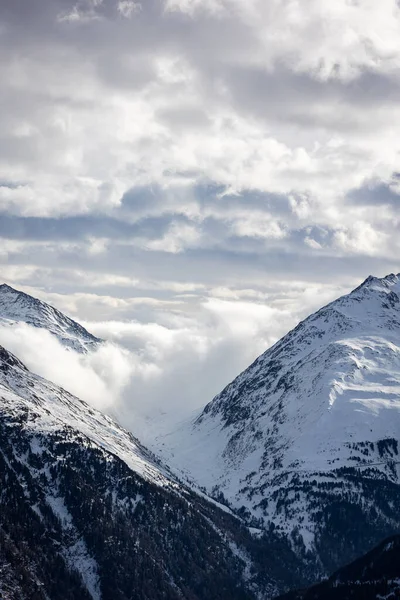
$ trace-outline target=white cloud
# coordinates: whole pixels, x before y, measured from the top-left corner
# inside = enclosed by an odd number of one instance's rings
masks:
[[[196,244],[200,240],[201,234],[195,226],[184,224],[181,225],[173,224],[162,238],[151,241],[145,240],[139,243],[139,245],[150,250],[158,251],[159,250],[170,253],[178,253]]]
[[[293,316],[282,306],[273,307],[242,300],[236,301],[212,298],[198,303],[194,314],[175,314],[165,307],[165,326],[155,322],[123,321],[90,322],[85,324],[92,332],[108,341],[94,352],[83,355],[66,350],[49,332],[25,324],[5,325],[0,326],[0,343],[19,357],[31,370],[60,385],[97,408],[119,416],[133,429],[162,413],[166,424],[176,421],[204,405],[234,376],[294,323]],[[163,425],[155,420],[154,429]]]
[[[133,368],[130,384],[109,410],[144,440],[149,439],[165,427],[169,427],[202,407],[243,368],[253,360],[278,334],[271,317],[281,311],[260,308],[255,310],[253,305],[244,303],[240,306],[231,306],[229,302],[214,300],[200,308],[196,318],[181,317],[175,320],[174,326],[162,326],[155,323],[123,322],[90,323],[92,331],[130,349]]]
[[[398,44],[400,13],[398,3],[394,0],[386,0],[378,5],[372,0],[360,2],[355,1],[339,0],[334,3],[328,1],[314,0],[308,3],[306,9],[301,2],[289,0],[280,1],[276,0],[211,0],[204,2],[197,0],[166,0],[167,10],[184,12],[192,16],[207,13],[211,16],[222,16],[243,21],[253,32],[263,50],[256,56],[245,56],[248,60],[252,59],[271,69],[276,60],[286,61],[288,65],[300,71],[311,71],[315,76],[324,80],[331,77],[348,79],[357,76],[362,68],[382,68],[382,65],[394,68],[400,63],[400,53]]]
[[[306,8],[296,0],[149,0],[140,4],[131,0],[43,0],[33,16],[31,1],[9,2],[1,30],[0,99],[0,257],[3,280],[52,302],[80,320],[86,319],[95,331],[123,345],[124,352],[111,345],[89,359],[64,357],[57,345],[37,332],[15,329],[15,347],[35,369],[68,385],[62,363],[74,373],[75,392],[106,405],[114,395],[130,420],[129,406],[197,406],[206,401],[262,350],[302,316],[371,273],[381,275],[399,268],[399,137],[393,124],[400,120],[400,12],[396,1],[310,0]],[[29,349],[30,341],[45,352],[35,357]],[[44,358],[49,353],[59,357],[57,364]]]
[[[287,233],[284,224],[280,223],[267,213],[257,213],[257,211],[250,212],[241,215],[239,210],[231,223],[232,230],[236,235],[260,238],[281,239],[285,237]]]
[[[84,355],[69,351],[53,336],[45,330],[36,328],[26,324],[0,325],[0,343],[24,362],[29,369],[58,384],[101,410],[108,410],[118,399],[123,389],[129,382],[131,371],[129,353],[118,347],[109,343],[104,345],[94,352]]]
[[[141,11],[142,7],[141,3],[130,0],[119,0],[117,7],[118,11],[126,18],[130,18]]]
[[[162,428],[178,421],[202,406],[242,368],[275,339],[287,322],[291,323],[291,316],[280,308],[271,308],[244,302],[232,302],[213,298],[199,305],[195,315],[173,315],[168,326],[154,323],[111,321],[86,324],[92,332],[109,340],[98,349],[84,356],[66,349],[48,332],[23,323],[0,326],[0,344],[18,356],[29,369],[58,384],[97,408],[116,416],[142,438],[146,435],[153,435]],[[276,318],[277,314],[281,317],[279,327]]]
[[[128,187],[158,183],[167,187],[181,179],[193,181],[211,180],[235,190],[251,189],[308,195],[316,201],[314,217],[323,215],[321,204],[339,204],[347,189],[359,185],[367,176],[386,177],[396,168],[399,143],[392,126],[399,116],[396,87],[398,83],[400,12],[395,0],[361,3],[312,1],[305,10],[298,2],[226,0],[169,2],[165,13],[160,5],[143,5],[127,0],[111,3],[82,2],[71,6],[68,20],[90,15],[101,18],[101,32],[110,40],[103,53],[96,37],[100,24],[96,20],[86,24],[89,30],[71,28],[71,23],[59,23],[64,35],[62,44],[54,35],[41,47],[37,36],[24,39],[26,51],[15,53],[11,44],[0,74],[7,91],[5,116],[0,121],[7,150],[0,159],[0,177],[11,178],[16,187],[0,189],[0,207],[12,213],[34,216],[80,214],[95,211],[111,211]],[[192,15],[191,35],[180,34],[177,10]],[[374,73],[382,77],[358,88],[346,80],[367,77]],[[129,35],[117,12],[131,17]],[[390,88],[376,101],[378,85]],[[48,22],[49,31],[56,24]]]
[[[86,322],[86,326],[97,335],[123,347],[131,353],[132,374],[130,382],[110,411],[143,438],[149,440],[163,428],[167,428],[201,408],[233,378],[281,336],[297,323],[297,319],[303,316],[323,299],[332,299],[336,290],[325,291],[320,295],[316,289],[304,289],[304,283],[295,294],[298,303],[277,290],[276,297],[266,302],[265,295],[256,303],[245,299],[231,300],[212,297],[197,304],[193,314],[185,313],[164,318],[165,326],[155,322],[124,321]],[[301,312],[294,314],[292,305],[296,305],[295,313],[301,305]],[[247,299],[249,290],[244,290],[243,297]],[[238,289],[235,296],[240,297],[241,293]]]
[[[385,233],[377,230],[367,223],[361,221],[356,223],[351,227],[339,230],[335,234],[334,239],[337,246],[341,250],[353,252],[365,255],[370,255],[392,253],[394,249],[388,242],[390,237]]]
[[[98,181],[88,178],[78,178],[66,181],[61,178],[57,180],[40,181],[40,179],[34,183],[17,185],[16,187],[0,186],[0,210],[16,215],[42,217],[62,216],[68,214],[84,214],[95,210],[99,208],[104,211],[119,205],[122,193],[121,188],[118,189],[118,183],[112,184],[102,181]]]

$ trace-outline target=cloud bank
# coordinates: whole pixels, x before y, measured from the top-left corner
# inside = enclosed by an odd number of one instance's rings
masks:
[[[97,356],[97,363],[76,365],[78,382],[90,378],[77,392],[90,388],[105,402],[112,394],[129,414],[129,402],[197,406],[203,396],[204,402],[267,345],[309,311],[354,286],[371,273],[379,276],[399,271],[400,237],[399,137],[394,126],[400,119],[400,5],[395,1],[311,0],[306,6],[294,0],[24,0],[4,0],[0,8],[0,267],[3,280],[55,304],[79,321],[87,321],[92,331],[122,344],[123,352],[107,345],[108,356]]]
[[[324,295],[329,300],[336,290],[303,290],[303,307],[288,308],[291,299],[281,291],[270,297],[269,306],[261,293],[255,295],[254,290],[245,290],[240,301],[229,289],[215,289],[215,296],[195,305],[191,316],[163,310],[150,324],[132,320],[85,322],[86,327],[105,340],[104,344],[94,351],[84,355],[66,349],[55,337],[46,331],[23,323],[0,326],[0,343],[17,355],[31,370],[67,389],[96,408],[108,412],[150,445],[156,435],[168,430],[184,419],[190,418],[245,367],[321,301]]]
[[[0,325],[0,332],[1,344],[21,359],[29,369],[47,379],[56,383],[101,410],[109,410],[121,395],[123,389],[128,385],[131,374],[131,367],[128,352],[111,344],[106,344],[94,352],[84,355],[68,350],[52,335],[46,330],[33,327],[24,323],[19,323],[14,325]]]

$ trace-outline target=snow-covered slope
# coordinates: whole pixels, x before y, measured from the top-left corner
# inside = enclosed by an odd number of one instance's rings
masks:
[[[391,275],[383,279],[369,278],[357,289],[310,316],[265,353],[221,392],[198,416],[158,442],[165,462],[161,462],[129,433],[108,418],[54,384],[31,373],[17,358],[0,346],[0,566],[13,564],[6,586],[28,579],[37,587],[18,589],[12,598],[25,599],[36,593],[39,600],[78,597],[99,600],[190,598],[211,600],[268,598],[288,588],[302,587],[346,564],[400,529],[399,441],[400,437],[400,276]],[[86,331],[50,306],[2,285],[0,314],[11,325],[22,320],[49,330],[70,347],[87,350]],[[208,499],[209,494],[219,501],[227,501],[240,518]],[[58,569],[65,587],[53,588],[52,570]],[[177,477],[193,482],[187,487]]]
[[[85,600],[178,600],[184,598],[196,600],[256,600],[311,581],[292,549],[273,535],[257,539],[230,510],[178,481],[166,466],[141,445],[139,441],[109,418],[54,384],[32,373],[12,354],[0,346],[0,593],[9,600],[69,600],[76,597]]]
[[[101,343],[101,340],[92,335],[82,326],[78,323],[74,321],[52,306],[21,291],[17,290],[3,283],[0,287],[0,323],[10,325],[23,322],[36,327],[45,329],[57,337],[60,342],[65,346],[79,352],[86,352],[95,348]]]
[[[218,496],[221,492],[233,507],[258,519],[266,526],[271,523],[286,535],[294,537],[311,552],[320,544],[327,530],[320,511],[329,510],[335,502],[347,502],[363,511],[363,518],[373,523],[373,510],[379,511],[380,526],[369,538],[376,541],[400,527],[399,466],[389,461],[398,458],[398,443],[400,439],[400,275],[390,275],[383,279],[371,277],[351,293],[331,303],[306,319],[262,355],[207,405],[198,417],[158,441],[167,461],[191,480]],[[385,483],[370,487],[371,480]],[[341,564],[327,561],[326,568]],[[390,496],[384,504],[383,489]],[[364,467],[372,463],[383,463],[370,468]],[[393,511],[395,501],[399,503]]]
[[[43,434],[62,430],[67,427],[86,437],[88,445],[92,444],[118,457],[126,463],[129,468],[148,480],[161,485],[176,485],[176,482],[167,469],[129,433],[109,417],[91,407],[62,388],[30,372],[16,357],[0,346],[0,415],[15,416],[26,414],[30,430]]]

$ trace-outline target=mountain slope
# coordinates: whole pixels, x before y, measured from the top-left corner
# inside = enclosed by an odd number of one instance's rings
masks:
[[[47,433],[67,427],[86,437],[89,441],[120,458],[133,470],[150,481],[164,485],[172,484],[173,478],[166,468],[157,463],[155,457],[147,450],[129,433],[120,427],[109,417],[91,407],[58,386],[30,372],[16,357],[0,346],[0,375],[1,413],[11,415],[26,414],[30,430],[34,431],[38,429],[41,433]]]
[[[333,302],[305,320],[261,356],[209,403],[194,422],[187,423],[159,441],[159,447],[168,461],[184,475],[217,497],[224,496],[229,503],[249,519],[257,519],[260,526],[273,526],[290,540],[294,546],[314,556],[320,563],[321,573],[328,573],[366,551],[384,537],[400,529],[400,515],[396,507],[400,506],[399,465],[391,461],[398,458],[400,431],[400,277],[391,275],[383,279],[370,277],[353,292]],[[342,539],[346,531],[350,537]]]
[[[11,325],[22,322],[36,327],[45,329],[55,336],[65,346],[79,352],[86,352],[95,348],[101,343],[101,340],[90,333],[82,326],[78,323],[74,321],[52,306],[21,291],[17,290],[3,283],[0,287],[0,323]]]
[[[0,592],[9,600],[62,600],[66,599],[99,600],[218,600],[222,597],[234,600],[252,600],[269,597],[288,588],[306,584],[313,581],[288,544],[275,533],[250,532],[230,511],[184,485],[131,435],[108,418],[57,386],[29,372],[21,362],[4,348],[0,349]]]
[[[281,600],[394,600],[400,596],[400,536],[398,535],[387,539],[369,553],[333,574],[328,580],[306,590],[291,592],[280,597]]]

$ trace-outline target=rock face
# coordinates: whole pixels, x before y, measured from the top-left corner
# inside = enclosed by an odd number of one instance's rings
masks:
[[[306,319],[262,355],[209,403],[193,422],[187,423],[161,440],[159,446],[167,460],[186,477],[218,498],[223,498],[251,523],[272,528],[288,539],[299,554],[315,562],[315,574],[327,574],[366,551],[385,537],[400,529],[400,513],[399,456],[400,420],[400,275],[390,275],[382,279],[371,277],[351,293],[331,303]]]
[[[57,386],[33,374],[12,354],[0,346],[0,596],[12,600],[80,599],[105,600],[219,600],[223,598],[246,600],[269,597],[292,586],[304,585],[310,578],[289,545],[272,532],[268,536],[259,531],[250,532],[240,519],[224,507],[184,485],[130,434],[110,419]]]
[[[25,293],[17,290],[5,284],[0,285],[0,286],[0,323],[11,325],[22,322],[40,328],[45,329],[55,336],[65,346],[76,351],[85,353],[96,348],[102,341],[90,333],[81,325],[68,317],[58,310],[48,304]]]
[[[378,599],[393,600],[400,597],[400,536],[398,535],[387,539],[373,550],[335,573],[327,581],[308,589],[289,593],[279,598],[279,600],[374,600]]]

